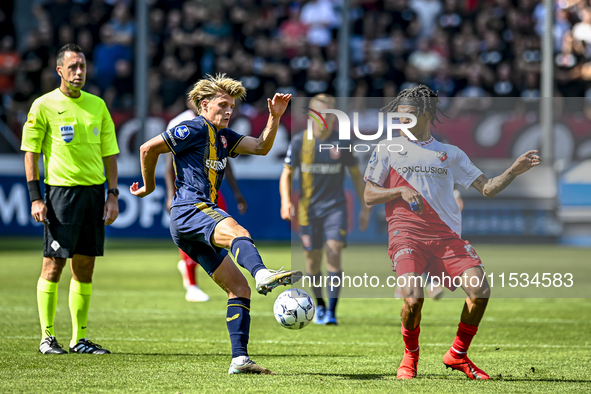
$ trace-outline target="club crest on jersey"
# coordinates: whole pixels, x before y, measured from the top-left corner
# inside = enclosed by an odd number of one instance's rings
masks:
[[[332,159],[335,160],[339,159],[340,155],[340,150],[339,152],[338,147],[334,147],[329,150],[329,154]]]
[[[371,157],[369,162],[368,165],[370,165],[377,161],[377,152],[374,151],[374,152]]]
[[[67,143],[71,142],[73,140],[75,132],[74,127],[73,125],[63,125],[65,126],[60,126],[60,131],[62,139]]]
[[[177,139],[184,140],[190,133],[188,127],[184,125],[180,125],[182,126],[177,126],[174,130],[174,135]]]
[[[443,162],[448,159],[447,152],[443,151],[437,151],[437,158],[441,161]]]
[[[466,244],[468,245],[464,245],[464,247],[467,253],[475,260],[479,260],[479,256],[477,254],[475,250],[471,244]]]
[[[227,148],[227,138],[226,140],[225,136],[220,136],[220,139],[224,148]]]
[[[311,245],[311,237],[308,235],[302,235],[301,237],[302,243],[304,247],[309,248]]]

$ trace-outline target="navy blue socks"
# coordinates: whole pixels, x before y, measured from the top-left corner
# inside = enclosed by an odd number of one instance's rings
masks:
[[[266,268],[253,242],[253,240],[247,237],[236,237],[231,244],[231,250],[237,263],[242,267],[248,270],[254,278],[259,270]]]
[[[236,298],[228,299],[227,312],[227,326],[230,336],[233,358],[241,356],[248,356],[247,347],[249,339],[250,321],[250,299],[240,297]]]
[[[307,276],[311,278],[310,282],[316,301],[316,305],[319,306],[325,306],[325,303],[323,297],[322,299],[322,294],[323,278],[320,272],[314,275],[307,273]]]
[[[338,299],[340,291],[340,285],[337,287],[331,287],[330,285],[332,282],[332,277],[335,276],[341,278],[341,272],[332,272],[328,271],[327,273],[329,278],[327,282],[327,290],[329,301],[329,310],[334,313],[336,310]]]

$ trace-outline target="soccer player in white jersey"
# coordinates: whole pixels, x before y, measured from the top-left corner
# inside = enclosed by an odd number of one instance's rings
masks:
[[[424,297],[424,291],[420,278],[423,273],[433,276],[462,277],[462,287],[467,296],[455,340],[443,358],[445,366],[465,373],[469,379],[487,380],[489,376],[475,365],[467,356],[467,351],[485,311],[490,294],[490,289],[483,271],[481,260],[470,243],[461,238],[461,216],[460,209],[454,199],[454,183],[466,188],[473,187],[486,197],[492,198],[504,189],[519,175],[540,164],[541,160],[536,150],[531,150],[518,157],[511,167],[499,176],[489,179],[474,165],[463,151],[452,145],[440,143],[431,136],[431,127],[438,118],[438,112],[444,115],[438,107],[438,95],[423,84],[403,91],[384,110],[388,112],[411,113],[417,118],[416,126],[411,127],[412,118],[400,117],[400,123],[409,125],[408,129],[417,140],[413,141],[404,134],[391,140],[381,141],[372,154],[365,173],[366,185],[364,195],[367,205],[385,204],[389,236],[389,255],[400,282],[407,282],[403,288],[404,302],[401,313],[403,339],[405,344],[405,352],[397,373],[398,379],[410,379],[416,377],[419,358],[419,340],[421,313]],[[453,284],[447,281],[443,284],[453,291]],[[471,282],[471,277],[477,277],[478,281]],[[479,286],[470,285],[478,282]]]

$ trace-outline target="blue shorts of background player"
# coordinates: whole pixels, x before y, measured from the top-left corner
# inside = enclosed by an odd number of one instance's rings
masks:
[[[315,324],[337,324],[336,311],[340,287],[327,287],[328,305],[325,304],[322,294],[322,277],[320,270],[323,249],[325,248],[327,273],[329,277],[341,275],[341,251],[346,245],[348,222],[346,205],[333,210],[323,217],[310,220],[308,225],[300,227],[302,244],[305,252],[308,275],[311,276],[312,289],[317,303],[317,309],[314,319]]]
[[[301,239],[304,250],[309,251],[323,248],[325,242],[329,240],[333,240],[341,242],[344,248],[346,246],[348,222],[347,217],[346,206],[334,211],[323,217],[310,220],[308,225],[300,227]]]

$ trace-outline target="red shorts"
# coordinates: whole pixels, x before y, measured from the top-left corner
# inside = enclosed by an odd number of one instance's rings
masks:
[[[451,277],[461,276],[467,269],[483,265],[475,250],[469,242],[459,238],[450,238],[438,240],[430,240],[422,241],[402,234],[394,238],[394,243],[390,245],[389,251],[391,259],[393,263],[393,269],[398,276],[413,272],[419,274],[427,273],[430,276],[442,277],[444,275]],[[449,289],[454,291],[456,287],[452,285],[448,285],[450,281],[441,281]]]

